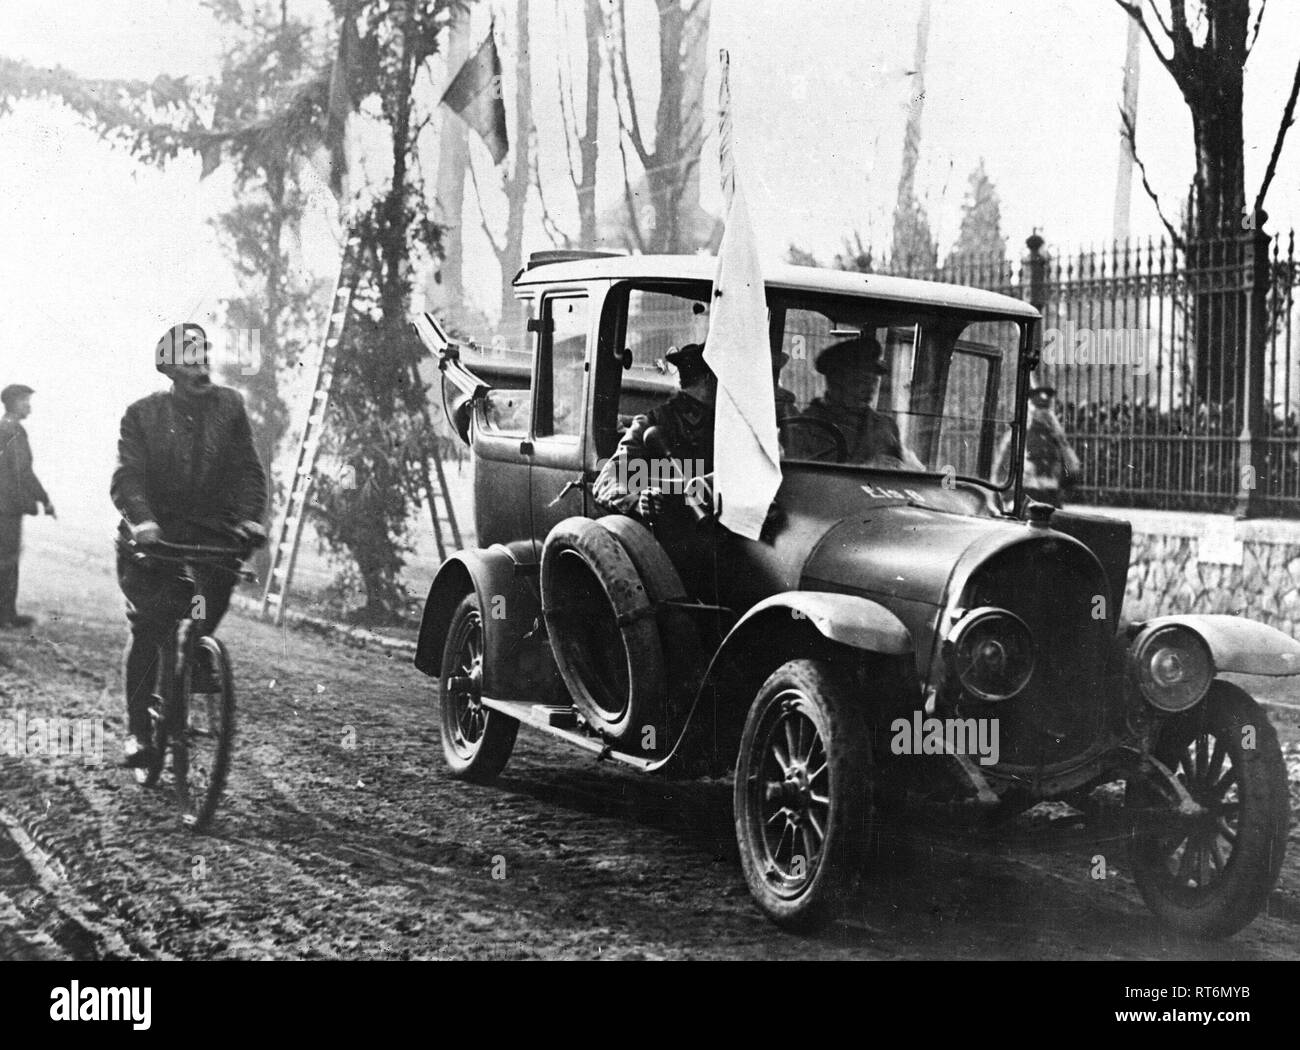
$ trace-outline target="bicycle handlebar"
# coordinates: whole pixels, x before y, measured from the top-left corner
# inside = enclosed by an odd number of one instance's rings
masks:
[[[138,549],[146,553],[156,549],[173,552],[184,555],[214,555],[246,557],[249,552],[249,545],[237,547],[223,547],[203,545],[178,544],[163,540],[159,540],[149,544],[141,544],[133,540]]]
[[[127,544],[132,550],[133,557],[143,560],[150,559],[184,565],[195,562],[204,562],[219,570],[223,570],[249,582],[258,582],[257,574],[243,565],[242,561],[252,553],[248,546],[235,548],[200,545],[177,544],[161,540],[148,544],[142,544],[133,539],[128,539]],[[217,559],[224,560],[228,558],[237,559],[240,563],[237,568],[218,563]]]

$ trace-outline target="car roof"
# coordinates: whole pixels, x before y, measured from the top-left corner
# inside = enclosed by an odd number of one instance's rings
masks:
[[[1028,318],[1039,318],[1038,310],[1023,300],[973,287],[876,274],[867,274],[824,268],[783,264],[763,266],[765,283],[769,288],[848,295]],[[620,255],[536,264],[520,272],[514,283],[520,287],[596,280],[713,281],[718,259],[707,255]]]

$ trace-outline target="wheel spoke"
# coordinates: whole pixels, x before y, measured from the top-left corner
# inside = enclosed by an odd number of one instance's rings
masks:
[[[810,797],[811,802],[829,809],[830,801],[830,797],[827,795],[823,795],[811,792]]]
[[[1207,782],[1208,768],[1209,761],[1208,756],[1208,738],[1204,733],[1196,737],[1193,780],[1198,786]]]
[[[771,754],[775,759],[783,775],[788,775],[791,767],[791,761],[787,754],[781,750],[779,742],[773,741],[771,747]]]
[[[808,778],[810,782],[814,781],[828,769],[828,762],[823,761],[819,767],[814,771],[809,773]]]
[[[798,743],[795,737],[795,731],[792,718],[786,718],[784,722],[784,729],[787,746],[786,756],[789,756],[788,761],[793,761],[794,757],[799,753]]]
[[[787,813],[787,821],[783,826],[776,847],[773,851],[773,858],[779,861],[782,848],[786,840],[787,834],[793,832],[794,825],[790,823]],[[794,843],[794,837],[791,833],[791,852],[793,855]]]
[[[820,839],[814,839],[814,832],[805,824],[801,829],[803,842],[806,853],[805,858],[805,873],[810,875],[813,863],[820,855]]]
[[[821,736],[813,725],[809,745],[803,756],[803,761],[805,768],[811,765],[815,754],[817,754],[822,745]]]
[[[820,850],[820,844],[825,838],[825,832],[823,827],[817,819],[816,815],[809,811],[806,818],[813,831],[817,836],[819,852]]]
[[[1224,760],[1227,754],[1226,742],[1221,738],[1216,736],[1214,749],[1212,754],[1207,772],[1208,781],[1215,782],[1222,771]]]
[[[1238,771],[1235,765],[1230,768],[1226,774],[1215,783],[1212,794],[1216,797],[1220,798],[1226,795],[1229,788],[1237,782]]]

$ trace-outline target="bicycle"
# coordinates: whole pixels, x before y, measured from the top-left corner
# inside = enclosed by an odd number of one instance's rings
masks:
[[[179,619],[170,643],[159,648],[157,691],[151,698],[149,740],[155,752],[152,762],[134,770],[137,782],[145,787],[155,786],[161,778],[170,751],[174,792],[183,823],[198,833],[206,830],[215,813],[229,772],[235,731],[235,702],[232,673],[227,649],[216,637],[200,635],[194,630],[196,601],[202,599],[193,568],[204,566],[230,572],[247,581],[257,577],[242,564],[250,548],[175,544],[161,540],[144,546],[130,541],[131,556],[141,561],[177,564],[179,580],[189,585],[188,614]],[[216,692],[195,693],[193,689],[199,651],[205,651]]]

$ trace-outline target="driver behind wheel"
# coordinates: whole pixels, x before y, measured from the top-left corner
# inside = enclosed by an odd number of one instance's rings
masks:
[[[710,473],[713,468],[714,413],[717,383],[716,377],[704,359],[704,344],[692,343],[668,352],[664,358],[677,369],[680,390],[646,414],[636,416],[621,439],[615,453],[604,465],[592,489],[594,501],[604,509],[638,518],[646,524],[652,523],[663,510],[664,492],[660,485],[636,483],[639,478],[663,476],[665,463],[655,463],[658,469],[643,471],[635,468],[652,464],[657,459],[646,447],[646,432],[652,427],[657,427],[672,458],[680,463],[693,462],[704,467],[699,473]]]
[[[887,373],[882,346],[874,337],[864,336],[835,343],[820,352],[814,362],[814,367],[827,378],[825,394],[809,403],[801,415],[835,425],[847,442],[846,462],[861,464],[885,463],[911,469],[924,469],[920,459],[903,446],[897,424],[892,418],[872,407],[883,375]],[[828,440],[815,427],[795,427],[790,439],[792,458],[818,458],[826,455]]]
[[[124,746],[127,766],[147,766],[155,757],[149,742],[149,701],[154,689],[160,647],[168,643],[180,619],[193,615],[191,586],[177,565],[132,558],[129,540],[145,545],[159,541],[208,546],[258,546],[265,542],[266,476],[253,443],[249,421],[239,392],[211,383],[208,358],[211,346],[202,327],[188,323],[170,328],[155,345],[155,368],[172,380],[171,390],[154,393],[130,405],[122,418],[117,465],[111,480],[111,498],[122,516],[117,548],[117,579],[126,599],[130,633],[124,660],[124,684],[129,733]],[[211,636],[225,613],[237,576],[216,566],[195,566],[194,589],[203,596],[202,616],[194,617],[196,631]],[[194,670],[196,692],[214,691],[213,668],[202,663]]]

